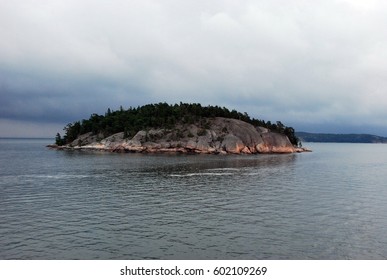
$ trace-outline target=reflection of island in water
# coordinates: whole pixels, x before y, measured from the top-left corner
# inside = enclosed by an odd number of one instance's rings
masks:
[[[294,154],[285,154],[280,156],[268,155],[262,155],[258,157],[254,156],[245,156],[241,158],[240,156],[228,156],[225,158],[216,158],[212,156],[200,156],[196,159],[188,156],[190,160],[186,162],[174,165],[164,165],[159,168],[155,168],[155,171],[164,175],[174,177],[186,177],[209,176],[223,176],[246,175],[255,175],[259,171],[266,170],[271,174],[270,170],[281,165],[287,165],[292,163],[298,157]],[[148,172],[152,170],[147,170]]]
[[[142,180],[149,180],[150,183],[158,182],[157,189],[161,192],[183,192],[189,197],[196,194],[197,189],[218,188],[233,188],[233,192],[238,190],[243,191],[243,187],[259,184],[260,181],[267,180],[271,177],[284,176],[284,172],[288,173],[292,178],[292,171],[298,156],[297,154],[292,154],[272,155],[272,154],[256,156],[257,155],[232,155],[224,156],[202,155],[190,156],[192,155],[168,155],[164,154],[150,155],[138,154],[129,156],[137,158],[139,164],[140,164],[148,161],[149,165],[145,164],[138,166],[137,176]],[[121,168],[120,173],[126,173]],[[153,191],[156,186],[152,186]]]

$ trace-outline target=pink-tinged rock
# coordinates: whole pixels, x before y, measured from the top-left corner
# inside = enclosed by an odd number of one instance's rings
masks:
[[[243,141],[236,136],[231,134],[228,134],[223,141],[222,144],[226,152],[235,154],[239,154],[245,147],[245,144],[242,142]]]

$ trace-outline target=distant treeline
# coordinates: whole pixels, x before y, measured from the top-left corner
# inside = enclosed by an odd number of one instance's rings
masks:
[[[297,135],[302,141],[309,142],[319,142],[334,143],[332,142],[339,143],[387,143],[387,138],[379,136],[367,134],[336,134],[316,133],[298,132]]]
[[[198,103],[189,104],[185,103],[170,105],[166,103],[160,103],[156,104],[151,104],[125,109],[121,106],[119,110],[113,111],[109,108],[104,115],[92,114],[89,119],[70,123],[64,128],[65,134],[63,138],[57,132],[56,141],[57,145],[62,145],[70,143],[83,134],[91,132],[96,135],[100,134],[106,137],[119,132],[124,132],[124,138],[132,138],[138,131],[153,128],[161,128],[172,129],[178,124],[199,124],[205,127],[205,119],[208,118],[220,117],[238,119],[256,126],[260,126],[287,135],[293,145],[299,145],[299,141],[293,128],[285,126],[279,121],[272,123],[269,121],[259,120],[252,118],[246,113],[242,113],[222,107],[216,106],[203,106]]]

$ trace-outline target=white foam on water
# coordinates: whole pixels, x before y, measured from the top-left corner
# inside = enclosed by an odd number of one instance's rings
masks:
[[[202,176],[227,176],[234,175],[234,173],[227,172],[223,173],[217,172],[205,172],[201,173],[196,173],[178,174],[171,174],[168,176],[173,177],[185,177]]]

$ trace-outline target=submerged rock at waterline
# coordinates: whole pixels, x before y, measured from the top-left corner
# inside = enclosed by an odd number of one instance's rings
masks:
[[[206,119],[205,125],[195,124],[180,124],[171,129],[163,128],[140,130],[132,138],[124,138],[125,132],[117,133],[105,138],[100,135],[95,135],[90,132],[85,134],[81,135],[70,144],[59,146],[50,145],[51,148],[66,149],[101,150],[113,152],[136,152],[159,153],[165,152],[182,153],[215,154],[246,154],[269,153],[291,153],[309,151],[306,149],[293,146],[286,135],[275,132],[271,132],[269,129],[261,127],[255,127],[251,124],[240,120],[220,117]]]

